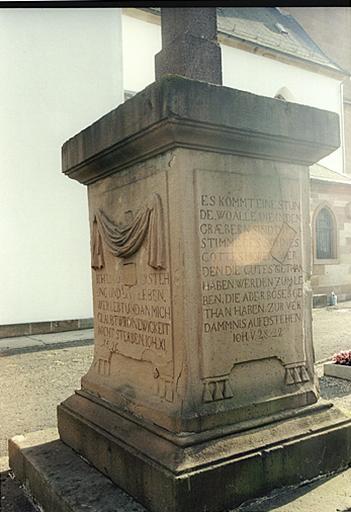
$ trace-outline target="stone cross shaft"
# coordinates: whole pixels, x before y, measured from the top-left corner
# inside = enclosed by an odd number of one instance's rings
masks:
[[[161,8],[162,49],[155,58],[156,81],[165,75],[173,74],[211,83],[221,85],[222,81],[221,50],[217,40],[216,8],[207,8],[194,7],[190,8]]]

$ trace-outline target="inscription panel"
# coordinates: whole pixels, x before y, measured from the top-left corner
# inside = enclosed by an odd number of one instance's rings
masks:
[[[132,281],[129,269],[125,271],[131,264],[126,265],[118,263],[116,273],[109,273],[99,270],[95,275],[95,325],[96,333],[101,344],[110,352],[116,353],[139,360],[151,360],[167,362],[172,356],[171,331],[171,313],[170,300],[169,273],[165,271],[154,272],[156,271],[144,272],[139,268],[139,276],[136,268]]]
[[[158,175],[132,183],[126,187],[114,187],[103,194],[96,192],[91,196],[92,228],[92,254],[95,343],[94,363],[90,371],[101,377],[107,386],[133,393],[154,394],[169,401],[173,401],[173,355],[170,272],[169,268],[167,220],[165,211],[166,183]]]
[[[202,375],[204,379],[224,377],[230,373],[234,365],[246,361],[277,357],[283,365],[296,367],[305,360],[303,333],[303,263],[301,239],[301,210],[299,184],[298,180],[268,176],[259,176],[207,171],[196,171],[196,184],[199,248],[201,272],[202,314]]]

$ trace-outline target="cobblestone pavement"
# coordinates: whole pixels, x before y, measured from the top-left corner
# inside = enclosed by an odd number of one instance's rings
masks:
[[[56,426],[56,406],[80,386],[80,379],[89,368],[92,358],[93,346],[89,346],[70,347],[21,353],[0,357],[0,387],[1,391],[0,412],[0,458],[7,455],[7,439],[15,435]],[[339,304],[339,309],[326,309],[314,310],[314,342],[317,361],[329,358],[333,353],[341,349],[351,348],[351,311],[350,302],[343,306]],[[351,411],[351,382],[322,376],[322,365],[317,363],[317,372],[321,377],[320,384],[322,398],[332,399],[336,405],[345,410]],[[18,492],[17,483],[12,481],[6,472],[2,472],[2,479],[0,508],[1,512],[33,512],[34,510],[24,495]],[[6,462],[1,464],[0,460],[0,471],[6,469]]]

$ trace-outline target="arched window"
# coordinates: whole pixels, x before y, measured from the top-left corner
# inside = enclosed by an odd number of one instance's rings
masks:
[[[316,236],[316,255],[317,259],[336,259],[336,228],[333,216],[331,212],[328,207],[323,207],[319,212],[316,218],[315,230]]]

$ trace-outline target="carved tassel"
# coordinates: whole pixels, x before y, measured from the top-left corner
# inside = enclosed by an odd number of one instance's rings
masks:
[[[214,400],[220,400],[224,398],[223,393],[223,381],[218,381],[216,382],[215,383]]]
[[[213,397],[210,389],[209,384],[208,382],[204,382],[203,396],[203,400],[204,402],[208,402],[213,401]]]
[[[230,384],[229,379],[225,381],[224,382],[224,398],[232,398],[233,396],[233,392]]]
[[[293,370],[294,374],[294,379],[295,383],[301,383],[302,381],[301,375],[300,374],[300,370],[299,372],[300,368],[299,367],[295,367]]]
[[[165,388],[165,397],[166,401],[171,402],[173,401],[173,394],[172,383],[166,381]]]
[[[92,237],[92,263],[91,265],[94,270],[100,270],[104,267],[104,263],[103,246],[100,232],[99,232],[96,215],[93,222]]]
[[[295,382],[293,376],[293,374],[292,369],[288,368],[286,370],[286,384],[289,385],[294,384]]]
[[[301,369],[301,373],[302,381],[305,382],[309,381],[310,380],[309,375],[304,365],[303,367],[302,365]]]
[[[165,398],[166,392],[166,388],[165,381],[163,379],[159,379],[159,395],[161,398]]]

